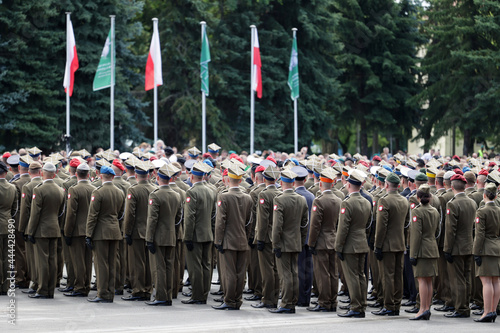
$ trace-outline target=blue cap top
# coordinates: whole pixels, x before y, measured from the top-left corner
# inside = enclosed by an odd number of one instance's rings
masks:
[[[116,175],[112,168],[107,166],[102,166],[100,170],[100,173],[103,174],[109,174],[114,176]]]

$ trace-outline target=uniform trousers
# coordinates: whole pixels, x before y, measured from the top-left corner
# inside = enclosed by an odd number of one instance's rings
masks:
[[[38,283],[36,267],[35,262],[35,244],[33,244],[29,241],[27,241],[26,243],[25,241],[27,265],[28,273],[32,283],[31,289],[32,287],[35,291],[38,287]]]
[[[10,275],[7,271],[14,271],[10,267],[8,257],[9,253],[8,248],[8,235],[6,234],[4,235],[0,235],[0,292],[7,292],[9,289],[9,282],[8,278]],[[17,260],[17,255],[16,258]]]
[[[149,298],[152,290],[152,281],[151,272],[149,264],[149,259],[146,246],[144,239],[133,239],[132,245],[127,249],[129,250],[128,257],[128,263],[130,271],[130,279],[132,290],[133,288],[132,295],[135,296]]]
[[[149,252],[149,257],[151,265],[151,275],[154,276],[154,283],[156,291],[155,300],[160,301],[172,301],[172,287],[174,279],[174,270],[175,248],[174,246],[156,246],[156,252],[153,254]]]
[[[299,254],[298,257],[298,271],[299,285],[298,304],[303,305],[309,306],[311,297],[311,290],[313,279],[313,261],[312,254],[308,246],[305,246]]]
[[[121,292],[123,291],[125,283],[127,268],[127,256],[126,258],[127,246],[125,239],[118,241],[118,246],[116,264],[116,278],[115,285],[116,291]]]
[[[71,258],[70,260],[74,263],[73,268],[74,270],[73,275],[75,276],[74,285],[74,291],[82,293],[86,295],[89,293],[92,274],[92,252],[86,245],[85,236],[76,236],[72,237],[72,241],[71,246],[68,246],[69,254]]]
[[[67,283],[66,288],[73,287],[74,287],[75,283],[74,264],[71,258],[69,247],[66,243],[63,238],[61,242],[62,248],[62,257],[65,267],[66,265]]]
[[[256,246],[255,246],[248,251],[247,250],[248,256],[247,264],[248,268],[248,288],[254,290],[254,295],[258,296],[262,296],[262,279],[260,270],[259,266],[258,253]]]
[[[277,269],[277,265],[275,256],[272,250],[272,243],[265,243],[264,251],[258,251],[259,265],[262,278],[262,297],[261,302],[267,305],[277,306],[279,294],[280,287],[280,283]]]
[[[317,250],[317,254],[312,256],[314,271],[317,280],[318,294],[318,302],[319,306],[329,309],[335,310],[337,306],[338,280],[338,276],[336,264],[336,254],[334,250]]]
[[[16,255],[15,260],[16,280],[16,284],[23,286],[27,286],[29,283],[29,278],[27,266],[26,253],[26,248],[24,239],[22,233],[16,230],[15,235],[15,245]]]
[[[223,275],[221,277],[221,283],[223,280],[224,292],[224,301],[229,307],[240,308],[242,301],[242,295],[245,282],[245,276],[247,264],[248,251],[242,251],[228,250],[226,249],[219,257],[219,267],[222,268]]]
[[[454,304],[452,300],[451,293],[451,289],[450,287],[452,282],[450,281],[448,268],[448,264],[444,256],[443,248],[439,248],[439,253],[440,255],[438,259],[438,271],[439,287],[437,293],[436,298],[444,301],[446,306],[454,307]]]
[[[53,296],[57,281],[57,267],[58,262],[57,257],[57,243],[60,238],[39,238],[37,237],[34,245],[35,253],[35,259],[38,282],[38,286],[37,293],[44,296]]]
[[[380,276],[382,277],[383,287],[384,309],[395,311],[399,311],[403,294],[403,277],[404,251],[399,252],[383,252],[383,260],[379,261]]]
[[[372,279],[372,282],[373,290],[371,295],[378,298],[379,296],[382,300],[382,284],[380,276],[380,272],[378,260],[376,258],[373,250],[370,250],[368,254],[369,259],[370,263],[370,267]]]
[[[94,256],[94,264],[96,272],[97,293],[97,297],[109,300],[113,300],[114,296],[115,288],[116,260],[119,240],[93,240]]]
[[[192,290],[192,300],[206,301],[211,287],[212,267],[212,254],[213,242],[193,242],[193,251],[186,251],[186,259]]]
[[[417,290],[418,284],[416,284],[413,272],[412,266],[409,260],[409,251],[408,249],[404,255],[403,281],[403,294],[408,296],[409,301],[417,301]]]
[[[453,263],[448,263],[449,275],[452,282],[452,297],[456,313],[457,312],[466,315],[470,315],[469,301],[471,289],[471,267],[472,255],[467,255],[465,256],[453,256]]]
[[[288,309],[294,309],[298,299],[299,288],[298,283],[298,252],[282,252],[281,257],[276,259],[278,273],[280,281],[282,296],[280,307]]]
[[[172,298],[176,300],[179,290],[182,290],[183,283],[184,269],[185,260],[184,259],[184,249],[185,247],[181,239],[176,241],[174,260],[174,271],[172,289]]]
[[[358,312],[365,312],[366,307],[367,291],[366,277],[364,271],[365,253],[353,254],[344,253],[344,261],[341,262],[350,294],[351,304],[351,310]]]

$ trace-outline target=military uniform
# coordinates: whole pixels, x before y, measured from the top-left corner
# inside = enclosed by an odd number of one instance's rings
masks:
[[[74,267],[74,263],[71,259],[70,251],[68,246],[65,241],[61,239],[62,250],[63,262],[66,267],[67,275],[67,283],[66,288],[62,289],[65,291],[71,291],[74,287],[76,276],[75,278],[74,271],[75,271]],[[62,182],[62,187],[65,193],[65,204],[67,204],[67,194],[69,188],[77,183],[77,179],[75,175],[71,175],[64,179],[63,184]],[[64,231],[65,218],[65,214],[63,214],[62,219],[62,223],[61,230]],[[61,236],[63,237],[66,235],[64,234]]]
[[[473,255],[480,256],[482,262],[480,266],[475,265],[478,268],[476,276],[500,276],[500,208],[493,203],[495,202],[489,202],[477,210],[475,222],[475,237],[473,247]]]
[[[306,240],[308,220],[308,209],[306,201],[303,197],[293,192],[293,189],[288,189],[274,198],[272,236],[273,249],[280,249],[282,255],[277,258],[277,267],[281,283],[282,297],[280,307],[277,311],[284,309],[294,312],[298,297],[299,288],[298,285],[298,273],[297,269],[298,259],[298,253],[302,251],[302,247]]]
[[[0,294],[6,295],[10,284],[8,279],[10,276],[9,271],[13,271],[15,269],[9,263],[9,248],[8,244],[9,240],[9,222],[16,213],[18,203],[16,187],[8,182],[5,178],[0,178]],[[5,164],[4,166],[5,170],[6,171]]]
[[[186,199],[184,207],[184,233],[183,240],[188,244],[192,244],[192,249],[188,248],[186,255],[187,266],[192,288],[192,295],[191,300],[183,303],[198,302],[206,302],[207,297],[211,287],[212,265],[213,230],[214,226],[212,218],[215,214],[216,205],[215,204],[216,198],[212,190],[199,181],[194,184],[186,193]]]
[[[314,274],[315,275],[318,289],[318,306],[331,311],[336,310],[337,302],[338,280],[337,269],[335,263],[336,258],[335,251],[335,244],[336,232],[340,209],[341,201],[338,197],[333,194],[331,190],[326,190],[313,201],[311,215],[308,246],[314,248],[313,262]]]
[[[14,216],[16,233],[15,237],[16,253],[15,268],[16,272],[16,284],[23,287],[29,285],[29,277],[27,265],[26,250],[26,245],[24,240],[23,235],[19,230],[20,214],[21,199],[22,193],[22,189],[24,185],[30,182],[30,177],[28,173],[23,173],[25,174],[20,174],[18,178],[11,182],[17,189],[17,199],[18,205]]]
[[[169,185],[171,189],[179,194],[181,199],[181,210],[182,214],[181,218],[177,221],[175,226],[176,240],[175,252],[174,261],[174,278],[172,288],[172,298],[177,298],[178,290],[182,290],[183,284],[183,279],[185,267],[185,247],[182,241],[183,237],[184,229],[184,204],[186,197],[186,192],[179,187],[176,182],[171,181]]]
[[[128,266],[127,245],[124,239],[123,239],[118,242],[118,246],[116,266],[116,283],[115,281],[116,294],[123,294],[123,289],[127,278]],[[116,176],[118,177],[114,177],[112,183],[117,187],[124,193],[124,197],[126,198],[127,192],[131,185],[131,183],[126,180],[122,177]],[[123,223],[121,223],[120,226],[122,234],[124,233],[123,227]],[[135,175],[133,178],[135,179]],[[127,199],[124,200],[127,201]]]
[[[67,198],[66,220],[64,226],[64,236],[70,240],[71,245],[67,246],[69,251],[70,260],[73,264],[74,287],[72,296],[77,293],[82,294],[77,296],[85,296],[89,294],[92,274],[92,252],[86,245],[85,240],[87,219],[92,193],[96,188],[87,180],[79,180],[77,184],[69,188]]]
[[[437,276],[438,272],[437,265],[437,261],[439,254],[436,240],[436,236],[439,232],[440,213],[430,204],[426,205],[418,205],[413,209],[410,230],[410,258],[417,259],[417,264],[414,269],[414,277],[432,277]]]
[[[221,277],[224,281],[224,304],[233,308],[239,309],[242,303],[241,299],[243,290],[249,246],[248,242],[251,226],[251,218],[253,203],[251,197],[245,193],[243,193],[239,187],[229,188],[227,193],[222,193],[219,197],[216,219],[215,230],[215,244],[218,246],[221,253],[219,263],[224,273]]]
[[[451,189],[446,190],[442,191],[438,197],[441,207],[441,212],[440,231],[438,239],[438,248],[440,255],[438,259],[438,275],[437,279],[439,280],[437,291],[435,298],[444,302],[444,306],[450,308],[454,306],[453,301],[451,295],[452,294],[451,287],[451,282],[449,278],[448,265],[443,253],[446,224],[445,226],[446,213],[445,215],[447,202],[452,199],[454,195]]]
[[[383,312],[392,311],[398,315],[403,294],[403,268],[405,245],[405,222],[408,221],[409,209],[409,203],[396,191],[390,191],[380,199],[377,205],[377,212],[375,238],[375,247],[377,251],[383,254],[383,258],[380,262],[379,268],[382,279],[384,304],[384,309],[376,313],[381,315],[388,314]]]
[[[86,238],[93,243],[94,264],[96,272],[97,292],[96,298],[88,300],[95,302],[101,301],[108,302],[112,302],[114,297],[115,287],[116,261],[118,246],[118,242],[123,238],[120,230],[119,221],[123,217],[125,205],[125,199],[122,191],[115,186],[111,181],[106,181],[99,187],[92,192],[86,227]]]
[[[477,207],[474,201],[466,196],[465,193],[458,193],[447,203],[446,210],[446,228],[443,251],[452,255],[453,261],[448,263],[448,269],[450,277],[453,303],[454,301],[455,312],[463,316],[470,316],[470,311],[469,304],[472,252],[473,241],[472,232],[474,218]]]
[[[177,283],[177,279],[174,279],[174,268],[175,248],[177,239],[175,230],[176,224],[181,218],[182,211],[181,196],[167,185],[163,185],[149,195],[149,202],[146,231],[146,241],[149,247],[152,243],[155,252],[149,254],[151,265],[151,274],[154,278],[154,283],[156,291],[155,301],[172,301],[172,293],[174,281]]]
[[[53,298],[55,289],[57,282],[57,241],[61,236],[61,227],[59,219],[64,212],[64,191],[51,180],[45,180],[42,184],[34,188],[31,205],[31,212],[26,233],[35,241],[34,245],[35,263],[37,274],[38,289],[36,294],[31,296],[39,296]],[[44,170],[46,168],[49,163],[45,163]]]
[[[151,274],[145,240],[146,234],[146,225],[147,219],[149,194],[155,190],[155,186],[146,180],[140,180],[137,184],[130,187],[127,192],[125,213],[124,220],[124,233],[130,240],[128,243],[128,265],[130,273],[131,285],[133,291],[131,297],[121,297],[128,300],[139,299],[149,299],[152,291],[152,285]]]
[[[255,236],[255,231],[257,215],[258,197],[261,192],[265,189],[265,184],[261,183],[252,189],[249,194],[252,199],[253,204],[252,207],[252,216],[250,228],[250,232],[249,239],[251,242],[250,249],[248,252],[248,283],[249,289],[254,290],[253,294],[255,297],[251,296],[251,298],[262,298],[262,278],[260,268],[259,266],[258,251],[256,247],[257,240]]]

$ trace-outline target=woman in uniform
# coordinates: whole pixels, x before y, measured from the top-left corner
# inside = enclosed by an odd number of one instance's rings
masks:
[[[475,237],[473,249],[473,253],[477,268],[476,274],[480,277],[483,287],[484,312],[481,318],[474,320],[477,322],[494,322],[497,316],[496,309],[500,299],[500,208],[495,203],[496,193],[497,189],[494,183],[488,183],[485,188],[483,198],[485,205],[477,210],[475,225]]]
[[[410,320],[429,320],[431,315],[430,308],[433,291],[432,278],[438,275],[437,264],[439,253],[436,238],[439,232],[440,213],[432,206],[429,203],[432,198],[429,185],[422,185],[417,192],[417,198],[420,203],[417,207],[412,210],[410,230],[410,261],[414,268],[414,276],[418,279],[420,298],[420,309],[414,318],[410,318]]]

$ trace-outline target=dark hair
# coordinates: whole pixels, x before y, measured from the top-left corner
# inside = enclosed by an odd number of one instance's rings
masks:
[[[80,178],[87,178],[89,173],[89,171],[85,170],[77,170],[76,173]]]
[[[431,199],[431,195],[428,193],[418,190],[417,193],[417,198],[419,198],[421,203],[421,204],[425,205],[429,203]]]
[[[489,191],[485,190],[484,193],[489,200],[494,200],[496,196],[496,193],[493,193]]]

